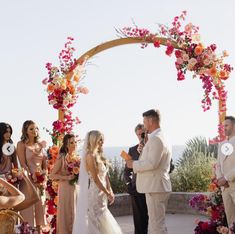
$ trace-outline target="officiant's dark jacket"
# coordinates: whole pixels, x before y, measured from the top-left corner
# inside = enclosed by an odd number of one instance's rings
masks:
[[[127,187],[127,192],[132,195],[137,195],[138,193],[136,189],[136,175],[137,174],[133,173],[133,169],[129,168],[128,169],[126,165],[125,167],[124,172],[124,177]],[[138,144],[130,148],[129,149],[128,153],[132,158],[132,160],[138,160],[140,155],[138,151],[137,152]]]

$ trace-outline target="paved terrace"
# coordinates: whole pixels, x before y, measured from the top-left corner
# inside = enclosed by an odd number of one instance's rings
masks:
[[[204,216],[188,214],[167,214],[166,219],[168,231],[168,234],[193,234],[194,232],[195,224],[195,220],[199,218],[201,220],[206,220],[206,217]],[[134,232],[133,219],[131,215],[127,216],[123,216],[115,217],[122,229],[124,234],[134,234]]]
[[[196,219],[204,220],[208,220],[208,218],[204,216],[199,212],[189,206],[189,201],[196,193],[182,193],[178,192],[178,193],[175,192],[171,194],[168,204],[166,219],[168,231],[168,234],[194,234],[194,229],[197,225],[195,223]],[[116,196],[115,203],[109,207],[111,212],[113,214],[123,230],[124,234],[134,234],[134,227],[133,222],[132,211],[129,194],[120,194]]]

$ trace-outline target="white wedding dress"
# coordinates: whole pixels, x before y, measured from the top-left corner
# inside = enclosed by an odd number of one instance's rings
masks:
[[[112,215],[107,206],[108,202],[106,194],[102,191],[100,191],[90,175],[89,174],[90,182],[90,183],[88,191],[88,234],[122,234],[121,228],[120,227]],[[99,164],[98,162],[99,177],[104,186],[106,187],[106,176],[108,172],[108,170],[105,165],[101,162]]]

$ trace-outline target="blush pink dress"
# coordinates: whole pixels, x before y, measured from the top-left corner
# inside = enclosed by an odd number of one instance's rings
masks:
[[[72,234],[73,224],[75,215],[76,199],[76,189],[77,185],[71,185],[68,180],[59,180],[58,183],[58,195],[57,214],[56,233],[59,234]],[[56,174],[66,176],[70,174],[67,168],[66,156],[61,155],[57,160],[58,160],[60,164],[60,168],[55,172],[53,173]]]
[[[36,203],[30,207],[26,209],[21,211],[21,214],[25,221],[29,223],[29,225],[34,226],[44,226],[47,224],[46,220],[45,209],[45,205],[41,196],[40,195],[40,200]],[[25,151],[26,163],[29,169],[31,174],[35,173],[37,169],[37,164],[41,164],[40,165],[42,169],[42,163],[44,159],[45,161],[46,154],[43,149],[39,152],[36,152],[31,149],[27,146],[25,144]],[[24,181],[23,180],[20,186],[20,190],[25,194],[27,200],[27,189],[26,185]],[[39,190],[34,183],[33,183],[37,189],[39,194],[41,194]]]

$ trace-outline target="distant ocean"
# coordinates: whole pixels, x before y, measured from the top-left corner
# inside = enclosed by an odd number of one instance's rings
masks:
[[[121,161],[122,158],[120,156],[121,151],[124,150],[127,152],[128,152],[129,147],[124,146],[122,147],[104,147],[104,153],[107,158],[112,161],[115,159],[119,161]],[[174,162],[175,162],[181,157],[183,152],[185,148],[185,146],[183,145],[173,145],[172,148],[172,157]]]

